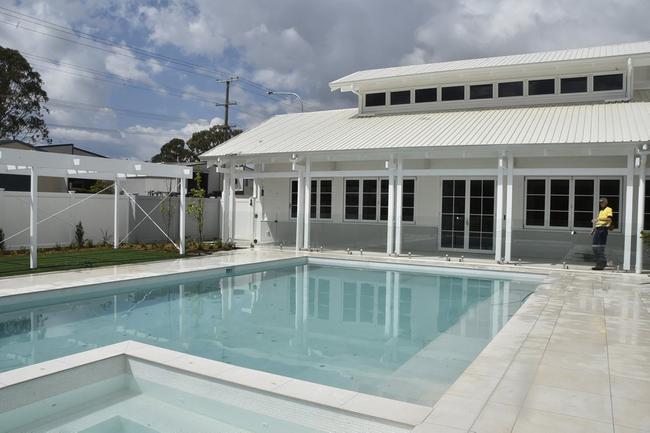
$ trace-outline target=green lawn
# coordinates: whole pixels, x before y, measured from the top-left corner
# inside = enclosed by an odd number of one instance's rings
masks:
[[[125,264],[180,258],[178,252],[174,251],[154,250],[122,249],[115,250],[104,247],[97,247],[93,248],[85,248],[80,250],[39,252],[38,263],[38,268],[34,270],[29,270],[29,255],[0,255],[0,277],[4,277],[37,272],[56,271],[83,268],[88,268],[112,265]]]

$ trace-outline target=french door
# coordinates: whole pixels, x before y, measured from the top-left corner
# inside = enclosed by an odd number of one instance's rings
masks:
[[[440,248],[444,250],[454,250],[484,252],[492,252],[494,247],[495,181],[486,179],[447,179],[442,181],[440,240]]]

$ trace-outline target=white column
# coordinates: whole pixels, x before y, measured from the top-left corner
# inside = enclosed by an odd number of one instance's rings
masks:
[[[31,175],[30,176],[30,269],[34,269],[37,268],[38,261],[37,256],[37,250],[38,242],[37,238],[38,208],[38,175],[35,169],[31,166],[30,171]]]
[[[502,242],[503,220],[503,174],[504,158],[500,156],[498,159],[497,186],[496,205],[495,215],[496,219],[494,243],[495,247],[495,260],[500,261],[502,257]]]
[[[229,195],[229,204],[228,208],[229,214],[229,218],[228,222],[229,228],[229,237],[234,243],[235,237],[236,199],[235,188],[235,168],[234,164],[230,164],[230,172]]]
[[[229,226],[228,222],[229,212],[228,214],[229,196],[228,196],[230,189],[230,175],[229,171],[224,173],[223,174],[222,184],[221,205],[221,238],[224,242],[228,240],[228,230]]]
[[[402,213],[403,191],[403,160],[398,157],[397,163],[397,167],[395,199],[395,254],[400,256],[402,249]]]
[[[631,252],[633,236],[633,230],[632,226],[633,220],[633,207],[634,173],[634,154],[629,152],[628,157],[626,183],[625,208],[624,248],[624,258],[623,269],[627,271],[631,270]]]
[[[179,219],[179,254],[184,255],[186,251],[185,233],[186,229],[186,206],[187,184],[187,179],[182,178],[184,179],[180,179],[180,192]]]
[[[395,222],[395,209],[394,205],[395,201],[395,175],[394,158],[392,155],[390,159],[387,163],[388,167],[388,203],[387,226],[387,246],[386,250],[388,255],[391,255],[395,250],[394,242]]]
[[[114,221],[113,238],[114,236],[113,243],[113,248],[115,249],[119,248],[119,234],[118,215],[118,211],[119,195],[120,189],[118,177],[115,177],[114,184]]]
[[[507,161],[507,172],[506,195],[506,222],[505,245],[505,261],[509,263],[512,261],[511,253],[512,249],[512,225],[513,203],[513,180],[514,158],[509,154]]]
[[[311,203],[311,163],[308,157],[306,161],[305,174],[305,182],[304,189],[305,187],[304,198],[304,205],[305,209],[304,214],[304,225],[303,248],[306,250],[308,250],[310,246],[310,235]]]
[[[304,178],[302,170],[298,169],[297,171],[298,193],[297,214],[296,219],[296,251],[299,251],[301,248],[303,243],[304,225],[304,196]]]
[[[635,273],[641,273],[643,268],[643,253],[644,241],[641,235],[644,229],[645,207],[645,201],[646,163],[647,157],[645,154],[640,156],[639,172],[638,181],[637,216],[636,243],[636,248]]]

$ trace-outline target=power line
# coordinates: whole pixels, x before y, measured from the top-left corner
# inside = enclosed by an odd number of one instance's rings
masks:
[[[55,98],[50,98],[48,103],[55,105],[76,110],[99,112],[109,110],[113,112],[120,113],[133,117],[142,117],[150,120],[184,122],[190,122],[192,119],[185,117],[172,116],[160,113],[145,112],[109,106],[102,106],[73,101],[62,100]]]
[[[116,134],[133,135],[141,135],[163,137],[167,137],[171,136],[176,135],[175,132],[170,131],[170,133],[141,131],[130,131],[121,129],[111,128],[102,128],[92,127],[77,125],[71,125],[52,123],[48,123],[48,127],[67,129],[79,130],[91,132],[99,132]]]
[[[129,49],[143,56],[204,71],[204,73],[193,70],[175,68],[168,65],[166,67],[184,72],[195,74],[210,78],[214,78],[212,74],[217,73],[224,75],[233,75],[232,72],[222,68],[214,68],[185,61],[127,44],[118,44],[112,41],[68,27],[57,24],[49,21],[0,6],[0,14],[19,20],[23,20],[35,25],[83,39],[122,50]],[[35,32],[42,35],[56,38],[65,41],[100,50],[108,53],[121,55],[141,61],[144,60],[134,55],[115,51],[69,39],[59,36],[39,31],[35,29],[23,26],[19,27],[19,22],[14,24],[19,28]],[[264,92],[252,92],[258,95],[267,97],[286,104],[289,103],[281,99],[277,99],[267,93],[271,89],[250,79],[240,78],[241,81],[252,87],[262,90]],[[12,23],[1,21],[8,25],[15,25]]]

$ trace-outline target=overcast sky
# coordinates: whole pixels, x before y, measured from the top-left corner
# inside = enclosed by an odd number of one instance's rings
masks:
[[[264,89],[295,91],[303,96],[307,111],[353,106],[356,101],[347,94],[330,93],[327,82],[361,69],[588,46],[650,39],[650,1],[644,0],[216,0],[129,1],[125,0],[1,0],[0,6],[29,16],[18,16],[0,8],[0,45],[20,50],[41,74],[51,100],[48,122],[53,143],[69,142],[109,156],[148,159],[172,137],[188,138],[193,132],[222,121],[223,110],[213,104],[223,100],[224,86],[214,80],[234,74],[244,78],[232,88],[232,96],[238,103],[231,113],[231,123],[249,129],[273,114],[297,111],[299,106],[289,99],[268,97]],[[187,63],[182,65],[138,54],[138,48]],[[103,45],[78,37],[87,34],[110,40],[113,45]],[[51,23],[84,33],[75,35]]]

